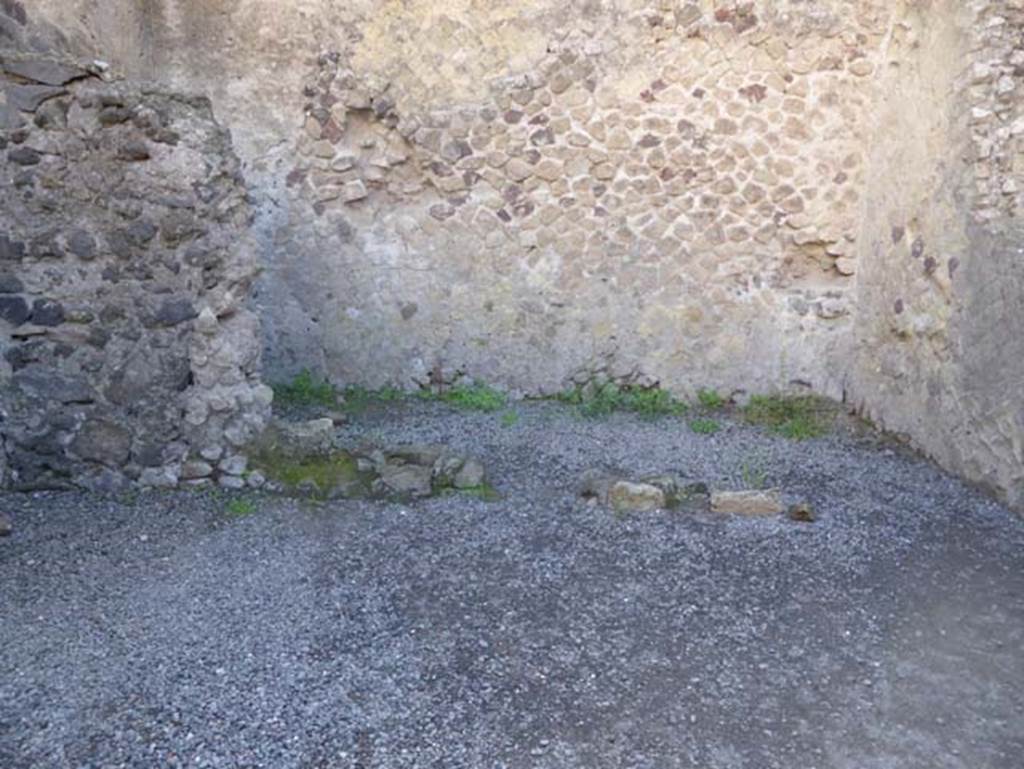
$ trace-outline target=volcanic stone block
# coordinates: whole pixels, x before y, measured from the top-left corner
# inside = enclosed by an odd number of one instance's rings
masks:
[[[21,296],[0,296],[0,319],[1,319],[15,326],[19,326],[27,321],[30,315],[30,309],[26,301]]]
[[[6,72],[47,86],[62,86],[76,79],[86,76],[88,74],[78,67],[51,60],[30,58],[21,60],[8,60],[4,62],[3,67]]]

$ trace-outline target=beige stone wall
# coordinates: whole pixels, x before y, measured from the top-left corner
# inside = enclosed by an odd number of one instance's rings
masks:
[[[1024,163],[1024,2],[949,3],[908,5],[886,46],[886,77],[871,133],[874,137],[859,244],[860,280],[857,319],[857,353],[851,388],[861,409],[885,427],[905,434],[946,466],[1001,493],[1014,505],[1024,505],[1024,221],[1022,217]]]
[[[60,22],[91,17],[120,30],[111,58],[134,75],[155,76],[209,92],[232,130],[260,202],[259,226],[268,270],[263,290],[271,370],[285,374],[311,362],[337,381],[414,386],[439,366],[449,378],[464,374],[530,392],[549,392],[597,374],[691,391],[700,386],[751,391],[802,383],[839,397],[856,268],[854,243],[865,155],[863,121],[869,110],[874,59],[887,31],[886,3],[838,0],[808,8],[802,3],[503,2],[273,3],[259,0],[213,3],[97,4],[82,1],[74,13],[61,4]],[[81,35],[99,50],[104,43],[94,22]]]
[[[311,366],[341,384],[418,386],[435,374],[473,377],[527,393],[549,392],[595,377],[663,385],[685,395],[704,385],[728,392],[807,389],[851,400],[885,427],[905,433],[946,465],[1021,502],[1022,412],[1021,278],[1021,0],[757,0],[355,0],[346,4],[317,0],[39,0],[31,11],[56,23],[85,52],[111,61],[117,71],[207,93],[232,133],[252,193],[256,235],[266,269],[259,293],[271,379]]]
[[[649,8],[578,14],[576,29],[556,38],[525,40],[500,8],[417,42],[421,50],[394,50],[394,25],[436,24],[431,3],[368,21],[357,44],[325,55],[307,80],[305,121],[289,176],[289,242],[279,251],[302,254],[300,265],[285,259],[285,269],[304,275],[275,285],[302,285],[301,300],[313,302],[326,368],[337,380],[421,384],[435,367],[533,392],[552,392],[602,373],[623,381],[657,382],[684,392],[711,385],[730,391],[769,389],[800,382],[837,396],[843,391],[836,363],[843,355],[855,269],[855,236],[873,58],[885,29],[876,15],[837,6],[835,14],[812,15],[773,3],[770,8],[714,13],[695,4],[657,15]],[[535,3],[533,28],[572,27],[567,18],[541,23],[554,6]],[[447,62],[453,49],[467,58],[464,69]],[[313,249],[305,247],[303,225],[314,230]],[[519,67],[502,69],[516,50]]]

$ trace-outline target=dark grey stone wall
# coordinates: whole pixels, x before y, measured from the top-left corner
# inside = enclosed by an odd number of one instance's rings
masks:
[[[259,382],[260,343],[257,320],[244,307],[256,269],[245,237],[251,220],[243,178],[227,132],[219,126],[206,99],[158,92],[110,81],[53,52],[29,55],[26,47],[0,51],[0,87],[6,97],[0,109],[0,359],[0,440],[8,484],[19,490],[79,486],[114,490],[136,480],[145,485],[175,485],[181,481],[235,484],[244,467],[238,454],[267,418],[272,393]],[[20,6],[8,1],[0,10],[5,28],[20,25]]]

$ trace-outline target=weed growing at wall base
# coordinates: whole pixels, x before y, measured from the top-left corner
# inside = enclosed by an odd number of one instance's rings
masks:
[[[687,406],[673,397],[670,392],[657,388],[621,387],[611,383],[602,385],[578,387],[562,394],[556,398],[561,402],[576,406],[581,414],[587,417],[597,417],[606,416],[617,411],[633,412],[648,418],[663,416],[685,414]]]
[[[332,406],[336,405],[338,393],[335,387],[326,381],[316,381],[309,369],[305,369],[290,382],[274,384],[273,388],[277,402],[283,405],[291,405],[296,406],[311,405]]]
[[[716,390],[710,389],[703,389],[698,392],[698,402],[701,407],[707,410],[718,410],[722,408],[726,405],[726,400]]]
[[[275,398],[278,404],[288,406],[304,406],[343,407],[345,411],[355,414],[362,412],[374,404],[395,403],[413,396],[409,393],[394,387],[385,387],[373,390],[360,386],[352,386],[339,390],[328,382],[315,379],[310,370],[304,370],[290,382],[274,385]],[[506,406],[507,400],[503,393],[486,385],[460,385],[439,393],[424,389],[416,395],[422,399],[441,401],[462,409],[489,412],[499,411]]]
[[[489,412],[501,410],[506,404],[506,396],[502,393],[485,385],[461,385],[443,392],[439,395],[431,396],[462,409]]]
[[[753,396],[744,411],[744,416],[749,423],[765,427],[775,433],[794,440],[804,440],[822,436],[829,431],[830,406],[822,399],[811,396],[790,397],[784,396]]]

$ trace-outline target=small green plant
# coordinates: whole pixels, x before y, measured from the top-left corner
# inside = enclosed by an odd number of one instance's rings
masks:
[[[648,388],[644,389],[628,388],[625,392],[625,403],[627,409],[648,418],[666,415],[680,415],[686,412],[686,405],[674,398],[668,391],[657,388]]]
[[[445,391],[438,396],[440,400],[462,409],[487,412],[493,412],[501,410],[506,404],[506,398],[504,394],[486,385],[461,385]]]
[[[636,413],[648,418],[669,415],[679,415],[685,413],[686,405],[676,399],[667,391],[657,388],[621,387],[611,382],[602,385],[578,387],[567,391],[557,396],[557,400],[577,407],[582,415],[591,418],[606,416],[617,411],[626,411]]]
[[[254,513],[256,509],[256,505],[251,499],[245,498],[234,498],[227,503],[225,509],[228,514],[233,517],[245,517]]]
[[[695,433],[703,435],[712,435],[720,431],[721,426],[716,420],[708,418],[697,418],[690,421],[689,425],[691,430]]]
[[[754,457],[744,461],[741,467],[741,478],[745,488],[753,490],[760,490],[766,488],[768,477],[768,473],[762,458],[758,457]]]
[[[569,405],[578,405],[582,403],[584,395],[584,388],[578,386],[570,388],[549,397],[550,400]]]
[[[753,396],[743,412],[747,422],[764,427],[775,433],[793,440],[804,440],[822,436],[829,431],[828,409],[824,401],[812,396],[789,397],[785,396]]]
[[[710,389],[701,389],[698,393],[698,401],[701,407],[708,411],[718,410],[724,407],[726,401],[716,390]]]
[[[305,369],[289,383],[281,383],[274,385],[275,398],[280,403],[287,405],[313,405],[332,406],[336,404],[338,391],[329,382],[316,380],[308,369]]]
[[[622,408],[623,399],[621,390],[611,383],[599,386],[591,387],[581,387],[566,392],[559,398],[564,402],[577,406],[581,414],[588,417],[598,417],[608,415]]]
[[[519,414],[515,411],[506,411],[501,418],[501,425],[507,428],[510,428],[516,425],[519,421]]]

